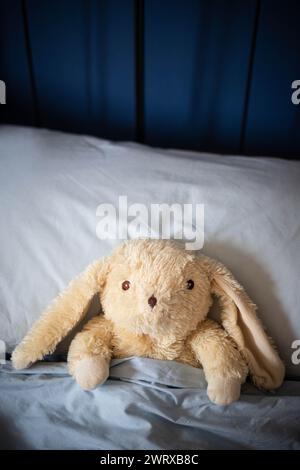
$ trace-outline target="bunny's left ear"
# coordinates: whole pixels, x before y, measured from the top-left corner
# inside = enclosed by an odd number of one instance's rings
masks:
[[[243,288],[237,281],[226,267],[220,263],[207,257],[203,257],[202,260],[208,271],[211,282],[211,292],[219,297],[222,310],[221,319],[224,328],[236,343],[239,349],[247,361],[253,381],[259,387],[265,389],[273,389],[277,388],[281,385],[284,378],[285,370],[284,365],[267,335],[261,322],[256,315],[256,306],[250,299]]]
[[[94,295],[101,290],[105,283],[109,264],[108,258],[103,258],[89,265],[81,274],[71,281],[68,287],[61,293],[54,300],[32,327],[20,344],[17,346],[12,355],[12,360],[13,366],[17,369],[25,368],[40,359],[45,355],[53,352],[56,346],[69,332],[86,314],[90,303]]]

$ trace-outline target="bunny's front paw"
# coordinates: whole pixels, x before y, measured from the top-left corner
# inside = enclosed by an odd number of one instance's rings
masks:
[[[240,395],[241,381],[235,378],[229,378],[215,377],[208,380],[208,385],[207,392],[208,396],[212,402],[218,405],[228,405],[235,401],[239,399]]]
[[[95,355],[93,356],[87,356],[82,358],[78,362],[74,367],[74,372],[73,374],[78,384],[85,390],[90,390],[94,389],[99,385],[103,384],[107,379],[109,375],[109,366],[107,360],[102,357],[103,356]]]

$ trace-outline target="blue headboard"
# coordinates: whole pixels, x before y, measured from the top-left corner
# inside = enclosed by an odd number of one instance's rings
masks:
[[[135,140],[153,145],[230,153],[300,157],[300,107],[292,103],[292,82],[300,78],[300,0],[0,0],[0,79],[6,83],[7,103],[0,106],[0,122],[39,126],[96,135],[104,138],[120,140]]]

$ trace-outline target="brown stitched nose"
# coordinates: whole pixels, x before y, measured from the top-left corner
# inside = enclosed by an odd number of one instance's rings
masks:
[[[157,300],[155,296],[154,298],[153,294],[148,300],[148,304],[149,304],[151,308],[154,308],[155,304],[156,306]]]

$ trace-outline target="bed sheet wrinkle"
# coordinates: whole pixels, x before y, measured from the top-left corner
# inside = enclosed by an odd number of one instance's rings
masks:
[[[83,449],[132,449],[136,448],[151,449],[230,449],[259,448],[300,449],[299,421],[300,411],[300,381],[286,382],[281,389],[273,394],[263,394],[249,384],[244,385],[240,400],[228,407],[218,407],[209,401],[205,389],[206,385],[202,370],[171,361],[163,361],[131,357],[113,361],[110,372],[112,377],[101,387],[89,392],[84,392],[67,373],[66,363],[39,363],[26,371],[13,371],[9,362],[0,368],[0,421],[11,422],[9,446],[15,448]],[[9,444],[1,440],[0,447]]]

